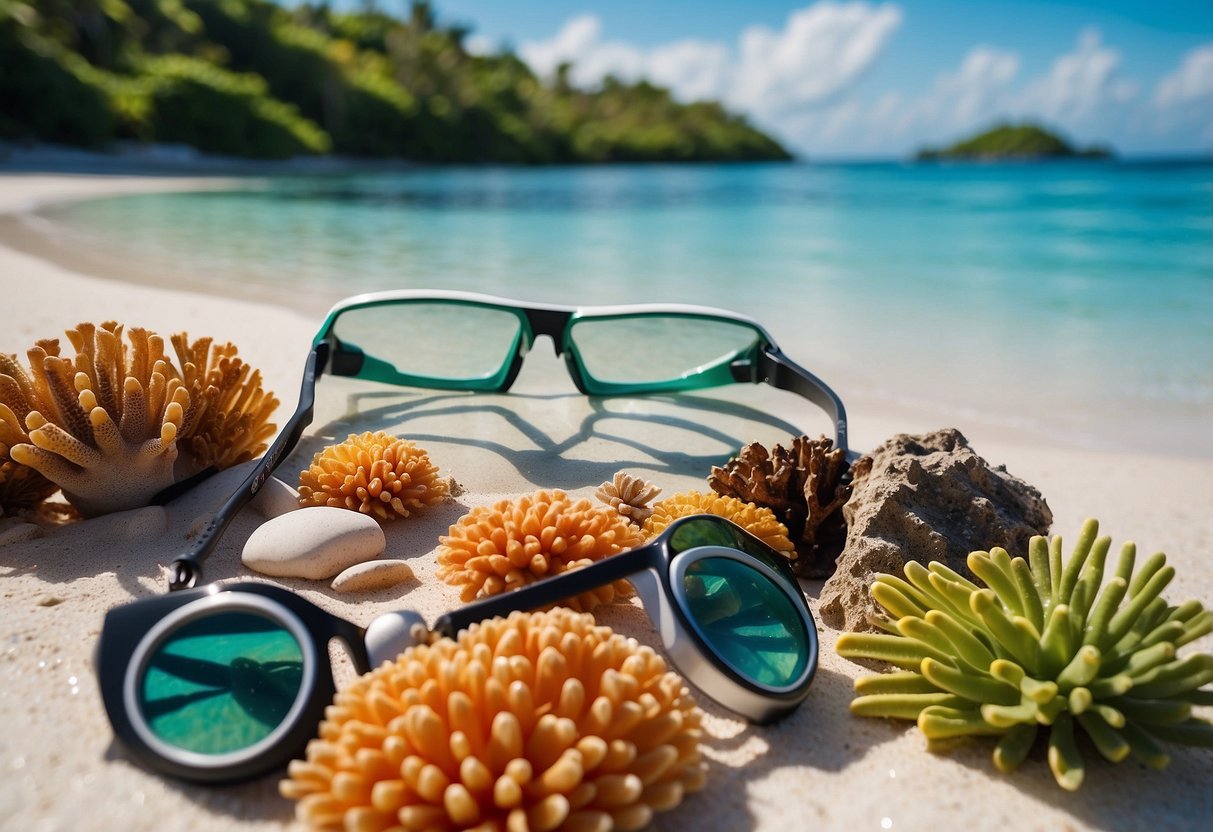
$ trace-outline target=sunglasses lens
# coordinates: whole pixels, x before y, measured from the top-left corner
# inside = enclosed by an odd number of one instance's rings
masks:
[[[683,579],[687,612],[699,633],[716,653],[736,672],[760,685],[779,688],[793,684],[802,676],[809,661],[809,640],[801,615],[787,594],[761,573],[739,561],[723,557],[703,557],[687,567]]]
[[[296,637],[281,623],[268,616],[251,612],[227,610],[192,619],[168,634],[155,649],[138,684],[138,704],[143,720],[158,739],[172,746],[199,754],[218,755],[240,751],[261,741],[283,722],[295,703],[303,683],[303,655]]]

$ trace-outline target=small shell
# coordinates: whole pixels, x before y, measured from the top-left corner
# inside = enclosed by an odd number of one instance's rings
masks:
[[[632,476],[620,471],[615,474],[612,481],[602,483],[595,492],[596,498],[612,507],[631,522],[637,525],[642,525],[652,513],[652,507],[648,504],[660,494],[661,489],[652,483],[637,477]]]

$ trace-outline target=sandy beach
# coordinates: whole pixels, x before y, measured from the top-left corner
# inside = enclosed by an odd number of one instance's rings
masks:
[[[911,723],[853,718],[848,712],[853,680],[865,669],[834,655],[837,633],[819,623],[822,657],[811,695],[795,715],[772,727],[754,729],[700,696],[707,718],[708,787],[654,821],[654,829],[860,830],[993,829],[1193,829],[1213,814],[1212,749],[1175,748],[1169,769],[1158,773],[1131,761],[1112,766],[1088,752],[1087,782],[1076,795],[1058,789],[1040,752],[1012,776],[997,774],[989,759],[991,744],[979,741],[946,756],[933,756]],[[200,518],[213,511],[238,480],[228,474],[211,480],[167,507],[167,529],[133,537],[120,518],[103,518],[56,529],[35,540],[0,545],[3,657],[0,668],[0,828],[15,830],[281,829],[293,827],[293,804],[278,796],[275,776],[236,787],[204,788],[169,781],[135,766],[114,742],[93,674],[92,653],[107,608],[165,591],[162,571]],[[421,443],[466,489],[452,502],[388,532],[388,556],[408,558],[419,580],[392,591],[338,596],[324,582],[278,581],[334,613],[363,626],[381,612],[407,606],[431,621],[458,604],[457,591],[434,578],[436,537],[471,507],[548,485],[585,497],[618,466],[634,470],[672,492],[701,486],[706,469],[696,467],[725,439],[781,438],[797,421],[797,405],[773,390],[730,389],[695,397],[690,408],[675,401],[590,403],[578,395],[546,345],[529,359],[514,394],[490,397],[432,397],[371,424],[349,419],[339,395],[319,410],[310,435],[277,474],[292,485],[312,452],[349,431],[393,426]],[[217,186],[215,179],[0,174],[0,219],[7,235],[26,236],[21,246],[0,245],[0,351],[21,354],[38,338],[57,337],[81,321],[115,320],[169,334],[181,331],[233,341],[280,398],[279,425],[294,410],[304,358],[325,308],[297,308],[181,290],[168,273],[157,284],[119,282],[84,273],[86,260],[56,246],[55,237],[31,212],[51,202],[143,191]],[[868,449],[894,434],[957,426],[987,460],[1038,487],[1054,512],[1054,532],[1073,538],[1085,517],[1097,517],[1116,545],[1134,539],[1142,552],[1165,551],[1179,574],[1166,595],[1174,603],[1191,597],[1213,605],[1213,466],[1209,459],[1151,455],[1146,443],[1114,453],[1062,447],[981,424],[938,425],[928,414],[873,409],[868,401],[847,399],[854,448]],[[247,509],[231,527],[207,565],[207,579],[254,578],[240,563],[240,548],[262,519]],[[598,620],[646,643],[656,644],[648,619],[634,606],[603,611]],[[821,582],[805,584],[813,609]],[[793,358],[808,344],[782,343]],[[1188,647],[1210,651],[1213,637]]]

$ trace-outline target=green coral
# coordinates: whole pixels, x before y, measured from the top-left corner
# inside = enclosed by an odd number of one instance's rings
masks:
[[[906,563],[904,579],[885,574],[877,575],[870,594],[891,616],[874,621],[885,633],[846,633],[839,638],[836,650],[842,657],[884,660],[902,670],[857,678],[851,710],[855,715],[916,720],[931,750],[945,750],[970,735],[1000,736],[992,758],[1002,772],[1014,771],[1027,756],[1042,727],[1049,732],[1048,762],[1058,784],[1069,791],[1080,787],[1085,771],[1075,734],[1080,727],[1098,752],[1113,763],[1131,756],[1157,769],[1170,762],[1162,743],[1213,747],[1213,723],[1192,715],[1193,707],[1213,705],[1213,690],[1201,688],[1213,680],[1213,655],[1200,653],[1177,658],[1177,649],[1213,631],[1213,613],[1194,600],[1172,607],[1160,595],[1176,574],[1161,552],[1148,557],[1134,575],[1136,548],[1126,542],[1111,577],[1103,582],[1111,538],[1098,536],[1098,522],[1088,519],[1068,560],[1063,563],[1061,537],[1031,539],[1027,561],[1000,548],[970,554],[967,565],[989,588],[980,587],[940,563]]]

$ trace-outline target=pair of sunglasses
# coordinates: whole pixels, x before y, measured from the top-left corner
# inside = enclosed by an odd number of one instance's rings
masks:
[[[360,295],[339,302],[328,314],[313,343],[305,368],[298,407],[257,467],[195,539],[192,548],[175,559],[170,568],[170,590],[193,587],[200,578],[202,564],[231,520],[255,495],[281,461],[290,453],[313,418],[316,382],[324,373],[402,386],[461,391],[507,391],[514,382],[525,357],[540,336],[549,336],[578,390],[593,397],[681,392],[736,383],[763,383],[799,395],[825,411],[834,428],[834,446],[847,453],[847,419],[841,398],[822,380],[787,357],[757,321],[724,310],[686,305],[642,305],[581,308],[523,303],[474,293],[408,290]],[[193,484],[190,480],[162,491],[156,501],[165,503]]]
[[[281,767],[304,752],[336,690],[327,646],[334,637],[345,644],[360,674],[395,657],[425,634],[423,619],[408,610],[378,617],[365,629],[330,614],[291,592],[268,584],[245,582],[189,589],[115,608],[106,615],[96,665],[104,703],[116,736],[132,756],[147,767],[187,781],[218,783],[250,779]],[[706,696],[756,723],[767,723],[786,715],[804,700],[816,667],[818,646],[815,624],[787,560],[761,541],[722,517],[698,515],[678,519],[646,545],[507,593],[477,601],[439,619],[432,631],[450,637],[479,621],[518,610],[536,609],[620,579],[629,579],[636,588],[674,666]]]

